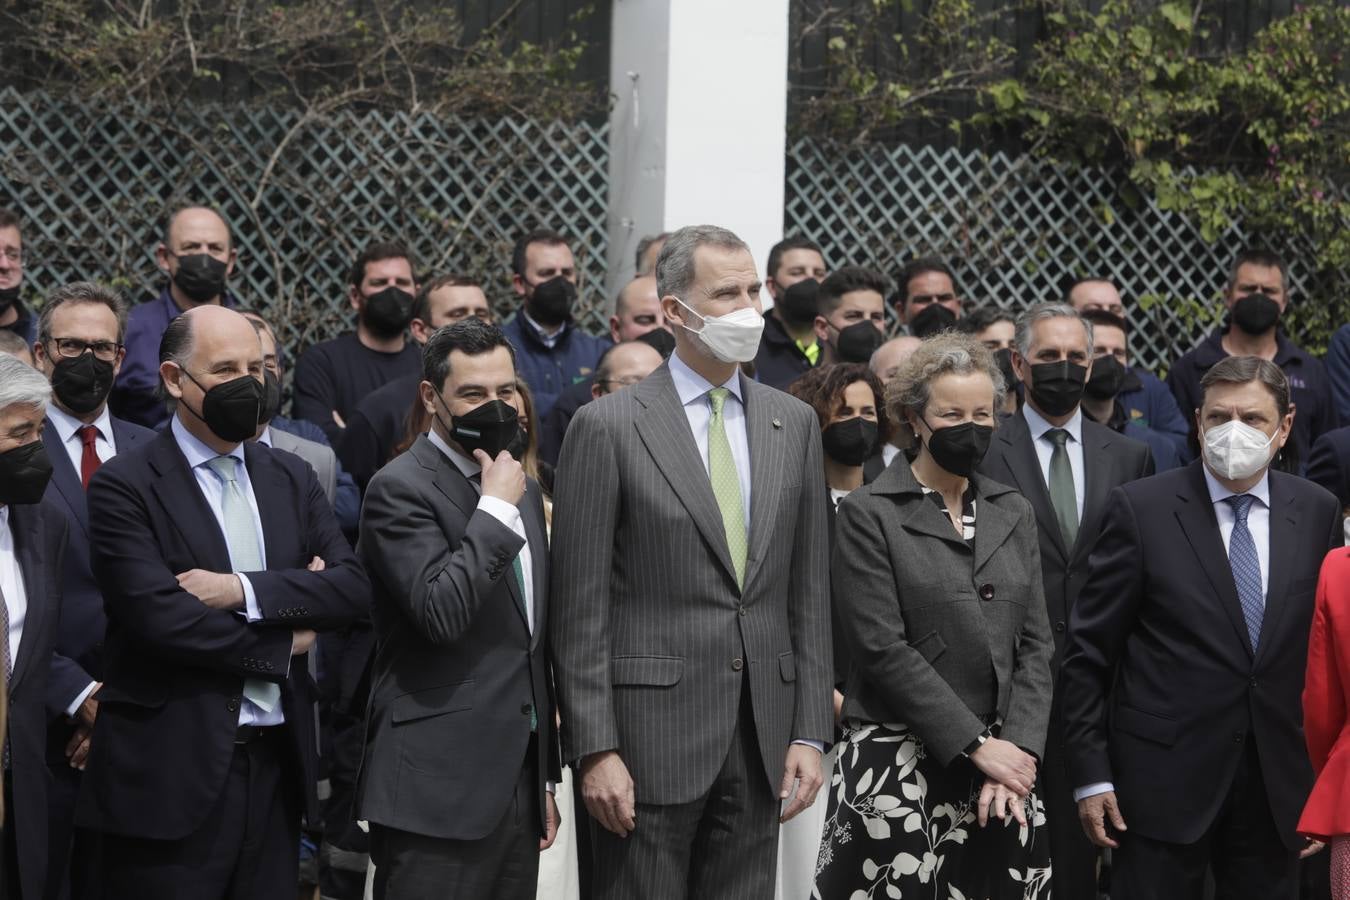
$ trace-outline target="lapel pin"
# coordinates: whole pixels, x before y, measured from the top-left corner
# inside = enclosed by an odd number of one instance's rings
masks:
[[[782,426],[781,421],[779,418],[772,419],[772,424],[773,428],[777,429],[781,429]]]

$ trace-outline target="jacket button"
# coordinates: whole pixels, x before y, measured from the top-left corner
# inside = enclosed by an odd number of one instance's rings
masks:
[[[1243,742],[1244,738],[1244,732],[1240,731],[1233,732],[1233,742],[1239,744]]]
[[[988,601],[992,600],[995,595],[995,588],[993,584],[985,583],[979,587],[979,595],[983,600]]]
[[[1063,621],[1055,622],[1054,629],[1057,633],[1064,633],[1066,630],[1066,626]]]
[[[520,708],[521,715],[530,715],[532,710],[532,706],[528,703],[523,703]]]
[[[1257,687],[1258,683],[1256,678],[1252,678],[1249,682],[1250,688],[1254,689]]]
[[[240,700],[236,697],[231,697],[227,703],[227,711],[232,712],[230,713],[238,712],[240,708]]]
[[[745,606],[741,606],[737,609],[740,616],[747,616],[747,610]]]
[[[734,671],[741,671],[744,664],[742,658],[736,658],[732,660],[731,667]]]

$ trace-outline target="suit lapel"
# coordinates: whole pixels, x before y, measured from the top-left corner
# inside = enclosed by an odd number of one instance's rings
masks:
[[[183,535],[200,568],[215,572],[233,571],[224,535],[218,523],[174,437],[170,425],[161,433],[150,456],[150,463],[157,476],[152,488],[167,517]]]
[[[636,399],[645,407],[636,422],[637,432],[678,500],[685,508],[710,549],[734,582],[735,576],[721,516],[709,478],[673,383],[667,363],[658,368],[645,380],[632,388]]]
[[[84,533],[84,539],[88,540],[87,500],[79,474],[71,464],[68,453],[63,445],[56,427],[49,418],[44,420],[43,442],[53,469],[52,483]]]
[[[546,523],[544,519],[542,501],[537,484],[527,481],[527,492],[521,513],[532,561],[532,581],[534,608],[534,628],[530,638],[530,649],[536,647],[546,626],[546,602],[548,594],[547,569],[545,562],[548,557],[548,541]]]
[[[244,445],[246,465],[261,521],[264,544],[263,551],[265,564],[270,568],[284,568],[289,563],[280,558],[273,559],[291,540],[302,537],[296,533],[295,511],[287,508],[287,498],[292,496],[285,479],[278,467],[265,450],[250,442]]]
[[[1269,551],[1270,569],[1267,580],[1266,601],[1257,653],[1258,662],[1273,640],[1286,607],[1291,575],[1289,561],[1295,557],[1297,547],[1299,511],[1292,495],[1273,474],[1269,476],[1269,494],[1271,507],[1269,514]]]
[[[984,492],[985,485],[976,480],[977,497],[976,518],[977,523],[974,540],[974,560],[973,571],[978,573],[1000,547],[1005,543],[1015,530],[1019,517],[992,502]]]
[[[1242,648],[1250,660],[1252,653],[1246,625],[1235,583],[1203,472],[1201,462],[1191,464],[1189,482],[1186,490],[1178,493],[1179,504],[1176,510],[1176,516],[1183,532],[1213,588]],[[1271,526],[1275,528],[1275,519],[1272,514]]]
[[[1004,457],[1010,472],[1016,482],[1016,486],[1032,505],[1040,528],[1048,534],[1063,560],[1067,563],[1068,555],[1048,491],[1030,431],[1024,417],[1019,411],[1003,422],[996,433],[996,438],[1005,444]]]
[[[750,456],[752,485],[750,529],[748,537],[748,555],[744,582],[746,589],[750,586],[762,560],[766,557],[776,524],[784,462],[784,434],[781,419],[775,419],[771,394],[741,374],[742,393],[745,398],[746,425]]]
[[[1084,418],[1082,425],[1085,497],[1083,504],[1083,515],[1072,554],[1072,560],[1086,559],[1099,532],[1115,464],[1110,448],[1112,442],[1109,430],[1095,428]]]
[[[15,555],[20,567],[23,580],[27,607],[17,658],[12,661],[11,692],[22,684],[27,673],[33,664],[33,647],[41,642],[40,637],[49,606],[44,574],[45,547],[42,539],[41,526],[43,511],[40,505],[13,505],[10,509],[10,522],[15,544]]]

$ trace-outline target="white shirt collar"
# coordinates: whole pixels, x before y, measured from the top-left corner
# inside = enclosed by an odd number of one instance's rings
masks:
[[[8,521],[10,508],[8,504],[0,504],[0,529],[7,529],[9,525]]]
[[[48,417],[55,427],[62,443],[68,442],[85,423],[60,408],[54,402],[48,404],[47,411]],[[102,411],[92,424],[98,429],[99,435],[110,444],[114,444],[110,413],[106,404]]]
[[[522,306],[520,313],[524,318],[527,324],[532,327],[541,340],[551,349],[561,338],[568,328],[568,323],[564,322],[556,331],[551,334],[541,325],[534,320]]]
[[[1049,431],[1057,427],[1065,430],[1076,443],[1082,444],[1082,415],[1081,406],[1076,409],[1072,417],[1062,426],[1052,425],[1033,408],[1029,402],[1022,406],[1022,412],[1027,422],[1033,440],[1039,440]]]
[[[1224,501],[1229,497],[1238,495],[1222,484],[1202,461],[1201,464],[1212,503],[1217,504]],[[1269,494],[1269,469],[1267,469],[1260,481],[1245,493],[1254,497],[1269,510],[1270,505]]]
[[[669,368],[673,382],[682,405],[686,405],[705,396],[716,386],[690,368],[680,357],[678,351],[672,353],[669,359]],[[729,378],[720,386],[726,388],[744,405],[739,367],[736,367]]]
[[[470,480],[481,474],[481,467],[475,459],[468,457],[451,447],[432,427],[427,433],[429,441],[458,468],[465,477]]]
[[[191,469],[195,469],[222,455],[214,450],[188,431],[178,416],[174,415],[171,421],[171,431],[180,449],[183,453]],[[237,458],[242,463],[246,463],[242,443],[234,447],[227,455]]]
[[[271,447],[272,443],[270,425],[263,428],[263,430],[256,440],[256,442],[265,446]]]

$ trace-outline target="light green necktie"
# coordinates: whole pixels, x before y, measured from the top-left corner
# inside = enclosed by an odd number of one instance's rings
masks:
[[[222,487],[222,514],[225,536],[232,566],[235,572],[259,571],[264,568],[252,509],[236,477],[236,458],[232,456],[220,456],[208,461],[208,465],[220,480]],[[280,686],[276,683],[255,679],[245,679],[242,695],[265,712],[271,712],[280,701]]]
[[[1052,429],[1046,433],[1054,445],[1049,468],[1049,493],[1066,547],[1070,549],[1074,546],[1079,527],[1077,499],[1072,469],[1065,445],[1070,436],[1065,429]]]
[[[739,476],[726,433],[723,412],[726,399],[730,393],[727,388],[719,387],[709,391],[712,412],[708,436],[709,470],[711,485],[721,513],[729,551],[739,586],[743,587],[748,549],[743,500]]]

